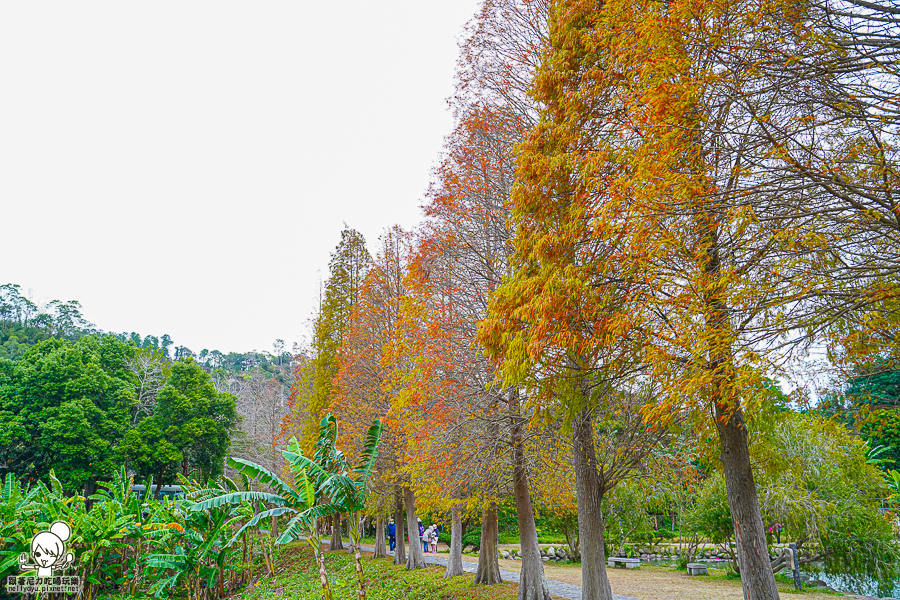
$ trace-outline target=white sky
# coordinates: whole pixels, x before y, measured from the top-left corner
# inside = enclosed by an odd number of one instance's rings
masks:
[[[458,39],[477,8],[477,0],[435,1],[411,0],[322,2],[246,1],[45,2],[0,2],[0,283],[18,283],[38,300],[79,300],[86,318],[105,330],[171,335],[177,345],[226,351],[272,350],[274,338],[300,342],[343,222],[363,232],[372,250],[380,233],[394,222],[410,228],[420,220],[419,203],[452,120],[445,101],[452,92]]]

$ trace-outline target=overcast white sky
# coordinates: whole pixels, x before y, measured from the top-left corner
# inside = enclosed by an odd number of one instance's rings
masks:
[[[253,1],[29,2],[0,3],[0,283],[18,283],[38,300],[79,300],[85,316],[103,330],[172,336],[177,345],[226,351],[269,350],[276,337],[298,342],[305,335],[318,284],[344,222],[365,234],[371,250],[383,229],[396,222],[408,228],[420,221],[419,204],[452,119],[444,100],[452,93],[457,43],[478,5],[477,0],[432,1],[410,0],[321,2]]]

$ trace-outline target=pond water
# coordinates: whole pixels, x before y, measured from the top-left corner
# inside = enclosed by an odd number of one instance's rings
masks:
[[[874,580],[869,579],[860,581],[838,574],[832,574],[825,572],[823,563],[809,563],[801,570],[801,574],[806,575],[811,579],[816,579],[824,582],[833,589],[849,591],[858,594],[882,597],[889,597],[900,598],[900,580],[891,583],[881,584]],[[707,564],[709,568],[726,569],[731,567],[731,561],[715,559],[701,559],[697,561]],[[671,567],[677,565],[675,561],[659,559],[647,561],[642,559],[642,564],[648,564],[656,566]],[[789,574],[785,570],[781,573]]]
[[[860,580],[852,579],[840,574],[832,574],[825,572],[821,563],[810,563],[807,569],[803,569],[800,573],[807,573],[813,579],[818,579],[824,582],[833,589],[850,591],[854,593],[875,596],[900,598],[900,580],[894,582],[880,583],[872,579]]]

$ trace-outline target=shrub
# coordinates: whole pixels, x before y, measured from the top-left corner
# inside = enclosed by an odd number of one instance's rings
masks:
[[[463,547],[469,545],[473,546],[476,550],[480,549],[481,528],[476,528],[469,531],[468,530],[462,538]]]

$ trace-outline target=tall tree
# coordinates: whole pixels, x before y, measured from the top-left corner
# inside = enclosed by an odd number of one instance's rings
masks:
[[[153,416],[156,408],[157,396],[171,373],[171,363],[167,362],[159,350],[151,348],[141,348],[139,343],[136,343],[138,348],[128,362],[128,368],[136,381],[136,403],[132,410],[132,423],[136,425],[142,419]],[[141,338],[135,334],[134,335],[140,343]],[[134,338],[130,338],[133,343]]]
[[[341,233],[341,240],[331,256],[329,264],[329,274],[314,323],[314,328],[308,366],[304,364],[309,382],[309,387],[300,386],[293,390],[292,394],[308,394],[302,397],[294,396],[291,401],[293,406],[305,414],[293,417],[301,429],[297,432],[303,446],[309,451],[316,438],[319,423],[333,400],[333,379],[337,370],[337,351],[341,346],[346,331],[350,323],[350,317],[371,259],[361,234],[346,226]]]
[[[410,340],[402,324],[402,309],[407,297],[407,290],[404,282],[410,260],[412,239],[409,233],[395,226],[384,233],[380,240],[380,247],[365,277],[338,355],[338,369],[334,381],[334,398],[330,407],[344,427],[348,440],[361,440],[373,420],[380,419],[384,426],[377,466],[376,493],[395,498],[396,504],[395,517],[398,545],[394,560],[397,565],[406,553],[402,543],[403,524],[415,519],[414,498],[407,494],[412,485],[407,457],[410,441],[408,437],[408,396],[410,385],[411,354],[407,351]],[[410,545],[406,563],[409,568],[421,568],[425,565],[416,527],[414,537],[410,531]],[[408,511],[405,519],[402,515],[404,503]]]
[[[237,422],[236,399],[232,394],[217,391],[209,375],[191,357],[172,364],[172,373],[165,385],[158,393],[154,415],[142,421],[125,439],[119,453],[127,463],[141,474],[154,476],[158,492],[165,479],[179,472],[187,476],[193,470],[199,471],[198,478],[204,482],[221,474],[232,431]]]
[[[516,224],[516,271],[495,305],[506,324],[492,330],[513,370],[529,363],[552,366],[561,376],[570,371],[567,403],[582,416],[576,420],[576,452],[589,462],[575,468],[593,478],[590,409],[609,388],[610,368],[630,365],[662,386],[662,392],[644,414],[656,421],[688,409],[698,416],[713,414],[733,518],[745,598],[777,598],[749,455],[744,411],[758,403],[760,368],[770,369],[782,359],[783,342],[804,325],[790,309],[834,280],[816,276],[809,266],[828,243],[810,233],[811,217],[800,209],[812,186],[780,162],[779,145],[760,125],[773,120],[796,132],[805,126],[807,109],[787,100],[815,81],[781,77],[794,59],[829,51],[805,26],[809,5],[789,3],[764,4],[738,1],[645,3],[554,2],[551,23],[551,46],[536,78],[535,99],[543,105],[542,118],[521,148],[513,214]],[[608,587],[600,580],[598,595],[608,597]]]
[[[235,379],[235,386],[225,390],[217,382],[217,390],[222,391],[232,391],[237,398],[236,408],[240,423],[233,434],[231,455],[254,462],[276,473],[281,472],[284,463],[281,452],[285,447],[282,432],[282,421],[287,412],[282,392],[282,384],[258,366],[251,371],[250,376]]]
[[[429,222],[422,228],[418,256],[411,269],[410,284],[413,300],[408,304],[419,351],[416,389],[429,391],[419,402],[428,431],[418,453],[424,472],[439,473],[431,487],[445,499],[452,499],[444,508],[478,507],[483,511],[482,543],[476,582],[490,584],[499,582],[496,503],[502,496],[515,496],[523,559],[518,598],[549,598],[538,547],[530,487],[534,463],[525,446],[533,430],[527,426],[531,412],[520,400],[520,389],[496,384],[496,366],[476,339],[477,323],[485,317],[488,300],[507,272],[511,232],[508,222],[513,174],[513,149],[538,114],[527,92],[539,54],[547,41],[547,2],[539,0],[490,0],[483,3],[462,46],[457,71],[457,90],[452,103],[458,124],[445,143],[445,157],[437,171],[425,209]]]
[[[803,202],[790,207],[794,214],[808,218],[808,236],[799,240],[798,247],[809,246],[813,228],[821,240],[807,267],[807,294],[795,304],[794,312],[804,320],[806,338],[821,344],[821,333],[826,332],[832,360],[851,371],[861,367],[870,371],[875,364],[896,368],[884,359],[900,360],[900,209],[895,198],[900,177],[897,130],[900,119],[897,96],[900,86],[900,49],[895,42],[900,16],[894,4],[861,0],[811,0],[787,14],[787,20],[801,25],[795,35],[805,42],[774,48],[770,44],[770,59],[761,65],[780,86],[769,93],[770,105],[746,113],[759,138],[779,150],[777,168],[783,180],[790,179],[795,187],[806,186]]]
[[[130,413],[135,402],[134,383],[127,368],[135,349],[112,336],[86,336],[73,343],[63,339],[51,339],[34,345],[17,364],[0,358],[0,462],[3,472],[12,472],[27,478],[45,478],[52,468],[68,488],[85,488],[92,494],[97,481],[102,480],[115,470],[116,445],[131,425]]]

